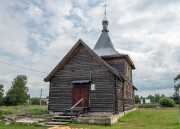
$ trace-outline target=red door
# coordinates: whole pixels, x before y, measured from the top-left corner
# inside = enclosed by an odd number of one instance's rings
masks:
[[[83,101],[82,101],[75,107],[89,107],[89,85],[74,85],[73,90],[73,105],[74,105],[78,102],[83,98],[84,98]]]

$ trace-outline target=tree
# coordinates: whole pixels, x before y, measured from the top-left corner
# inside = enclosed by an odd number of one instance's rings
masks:
[[[175,93],[174,91],[173,98],[175,102],[175,103],[179,103],[179,95],[180,83],[178,85],[177,83],[174,87]],[[174,79],[175,84],[179,79],[180,82],[180,74],[178,74]]]
[[[0,98],[3,97],[4,93],[4,88],[3,90],[4,86],[5,85],[0,84]]]
[[[152,95],[150,95],[146,98],[150,99],[150,102],[153,103],[155,102],[155,97]]]
[[[3,105],[3,101],[4,89],[3,90],[4,85],[0,84],[0,105]]]
[[[163,94],[161,94],[161,98],[167,97]]]
[[[8,90],[6,98],[6,105],[13,105],[24,104],[28,98],[28,88],[26,86],[27,80],[27,76],[25,75],[19,75],[15,78],[14,79],[12,83],[12,87]]]
[[[178,82],[176,81],[180,80],[180,74],[179,74],[174,78],[174,82]]]
[[[138,104],[142,101],[141,100],[139,96],[137,95],[135,95],[135,103]]]
[[[160,97],[160,95],[159,94],[155,94],[155,102],[158,103],[159,103]]]

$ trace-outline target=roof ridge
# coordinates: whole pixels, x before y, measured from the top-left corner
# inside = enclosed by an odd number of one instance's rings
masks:
[[[100,57],[85,43],[84,43],[80,38],[77,42],[65,56],[57,65],[44,80],[45,82],[50,81],[50,80],[58,71],[59,70],[65,66],[68,61],[74,54],[81,44],[85,47],[88,52],[103,65],[111,72],[115,75],[119,77],[120,77],[118,72],[114,69],[108,64]]]

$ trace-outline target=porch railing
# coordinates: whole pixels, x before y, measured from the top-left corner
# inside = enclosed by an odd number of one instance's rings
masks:
[[[79,101],[70,108],[71,114],[71,120],[73,115],[73,110],[76,106],[82,102],[82,106],[81,104],[82,108],[83,111],[84,104],[84,100],[88,99],[86,98],[81,98]],[[88,105],[89,107],[89,102]],[[90,101],[90,100],[89,99],[89,101]]]

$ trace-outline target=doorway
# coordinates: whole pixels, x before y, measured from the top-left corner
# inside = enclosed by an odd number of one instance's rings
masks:
[[[77,84],[73,86],[73,100],[72,104],[74,105],[82,99],[84,99],[75,107],[87,107],[88,109],[89,105],[89,99],[90,89],[89,84]]]

